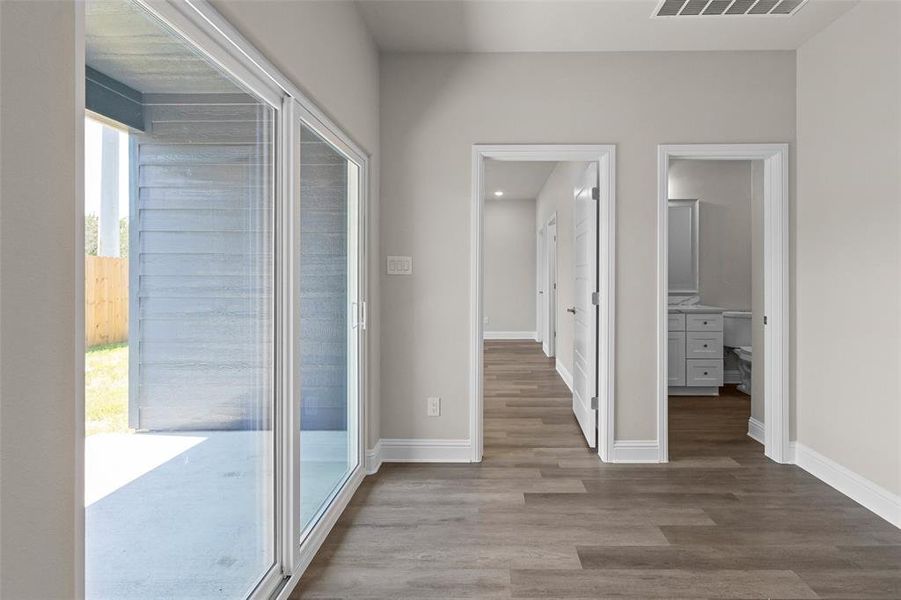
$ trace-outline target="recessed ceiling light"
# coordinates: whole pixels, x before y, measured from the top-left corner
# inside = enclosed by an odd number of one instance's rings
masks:
[[[498,190],[494,192],[494,196],[499,197],[503,196],[504,192],[500,190]]]

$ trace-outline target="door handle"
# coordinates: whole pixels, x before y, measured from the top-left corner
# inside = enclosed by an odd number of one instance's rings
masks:
[[[576,308],[574,307],[570,307],[565,310],[575,315],[576,313]]]

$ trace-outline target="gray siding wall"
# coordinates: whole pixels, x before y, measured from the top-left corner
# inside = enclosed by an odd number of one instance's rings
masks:
[[[253,429],[268,427],[272,404],[273,289],[271,144],[273,119],[270,110],[244,95],[189,96],[155,95],[145,97],[146,132],[133,134],[130,254],[131,303],[130,362],[130,426],[150,430]]]
[[[345,430],[347,426],[347,237],[348,224],[347,201],[347,160],[304,126],[301,135],[301,203],[300,318],[301,426],[302,430]]]

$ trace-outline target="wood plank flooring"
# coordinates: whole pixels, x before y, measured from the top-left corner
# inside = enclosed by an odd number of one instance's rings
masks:
[[[377,475],[366,479],[303,578],[293,598],[367,599],[544,598],[741,598],[842,598],[901,599],[901,531],[796,467],[775,464],[764,458],[762,447],[746,436],[749,399],[732,389],[719,398],[672,398],[670,405],[671,463],[664,465],[603,465],[586,445],[571,411],[570,393],[536,343],[490,341],[485,349],[485,457],[480,465],[385,464]]]

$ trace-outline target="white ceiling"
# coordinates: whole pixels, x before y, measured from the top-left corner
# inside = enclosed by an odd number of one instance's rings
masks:
[[[557,164],[556,162],[524,161],[502,161],[490,159],[485,162],[485,200],[495,199],[494,192],[500,190],[504,192],[503,198],[516,200],[535,199],[552,171]]]
[[[650,18],[658,4],[658,0],[358,0],[359,9],[376,43],[382,51],[395,52],[570,52],[615,51],[742,50],[793,50],[855,5],[859,0],[809,0],[794,16],[726,16]]]

